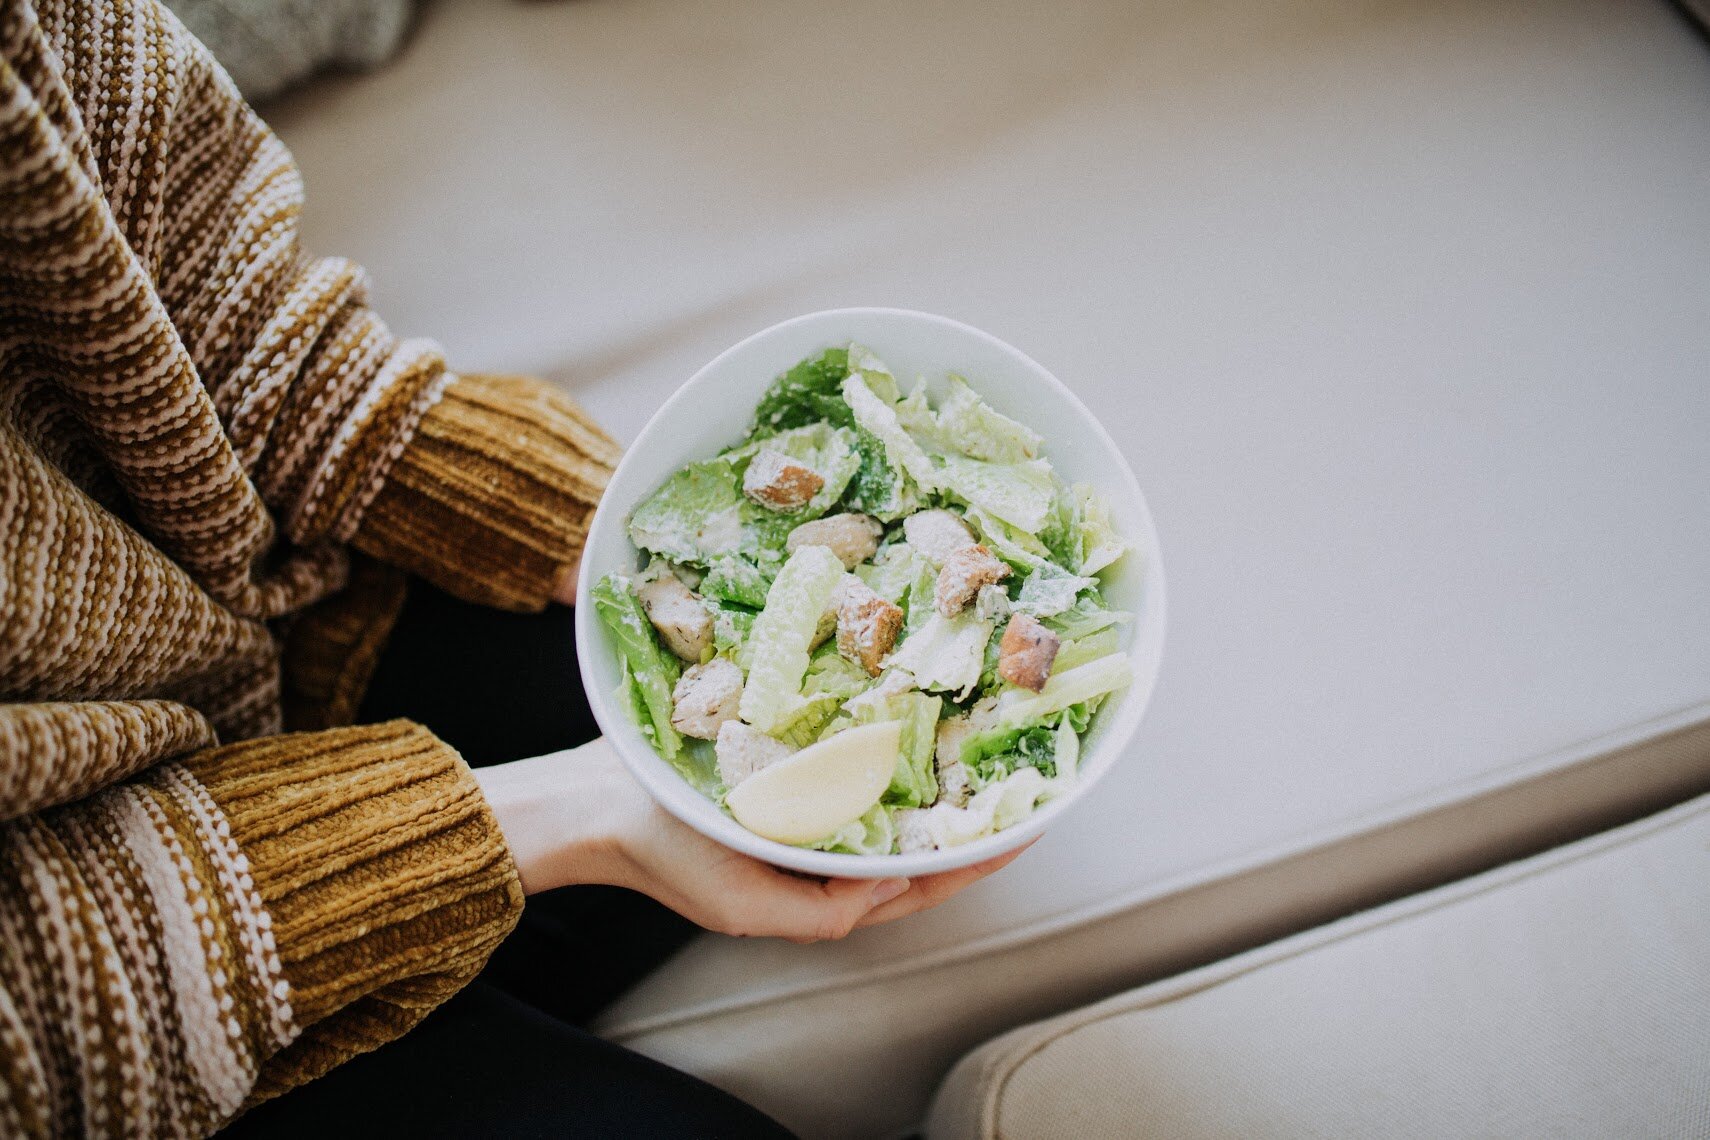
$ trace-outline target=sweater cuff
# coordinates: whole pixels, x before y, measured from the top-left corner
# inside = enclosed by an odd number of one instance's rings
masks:
[[[291,1018],[303,1033],[265,1065],[251,1099],[273,1096],[400,1035],[471,979],[519,918],[524,899],[520,881],[498,825],[471,773],[457,753],[419,725],[396,722],[265,738],[198,753],[183,762],[222,809],[271,921],[271,934],[289,990]]]
[[[542,382],[523,377],[460,376],[424,418],[366,513],[353,542],[359,549],[417,575],[466,600],[513,610],[538,610],[547,603],[558,577],[579,555],[592,515],[619,455],[620,448],[568,399]]]

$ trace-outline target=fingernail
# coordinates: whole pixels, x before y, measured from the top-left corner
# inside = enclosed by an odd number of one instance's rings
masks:
[[[872,906],[879,906],[900,896],[907,890],[910,884],[909,880],[905,878],[893,878],[880,881],[875,887],[872,893]]]

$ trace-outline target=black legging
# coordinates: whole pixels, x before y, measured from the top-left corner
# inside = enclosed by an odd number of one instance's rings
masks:
[[[518,927],[496,952],[479,978],[403,1037],[247,1114],[223,1133],[233,1138],[444,1137],[786,1137],[790,1134],[757,1110],[694,1078],[594,1037],[580,1027],[679,948],[695,930],[692,924],[642,895],[618,888],[574,886],[530,897]],[[554,606],[542,615],[513,615],[470,605],[413,581],[407,603],[375,673],[358,719],[366,722],[404,716],[425,724],[476,767],[552,752],[584,742],[597,734],[578,676],[571,610]]]

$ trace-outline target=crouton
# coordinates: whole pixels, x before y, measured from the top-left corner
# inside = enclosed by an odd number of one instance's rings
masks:
[[[841,560],[846,570],[851,570],[874,555],[883,531],[882,525],[870,515],[857,513],[841,513],[803,523],[792,530],[786,538],[786,552],[793,553],[801,546],[818,545],[827,547]]]
[[[673,574],[665,573],[640,586],[636,593],[648,618],[672,653],[685,662],[698,663],[712,644],[713,617],[692,591]]]
[[[996,583],[1011,574],[1009,566],[994,556],[982,545],[976,544],[956,550],[945,559],[937,579],[935,595],[935,607],[944,617],[953,617],[964,609],[976,596],[982,587]]]
[[[881,670],[881,662],[890,652],[903,625],[904,613],[899,607],[883,599],[858,578],[850,576],[841,587],[837,621],[837,642],[839,652],[845,657],[862,665],[870,676],[878,676]]]
[[[773,511],[790,511],[805,505],[824,485],[824,478],[802,462],[772,449],[761,449],[751,460],[744,474],[743,491],[751,500]]]
[[[704,740],[716,740],[724,722],[737,719],[744,679],[741,669],[726,658],[715,658],[705,663],[693,666],[684,672],[673,691],[672,725],[686,736]]]
[[[1058,636],[1029,615],[1017,613],[1012,616],[1000,642],[999,674],[1006,682],[1037,692],[1043,689],[1061,644]]]
[[[963,520],[951,511],[942,509],[929,509],[912,514],[903,520],[905,538],[910,547],[922,553],[935,564],[941,565],[955,551],[974,544],[976,540],[972,532]]]
[[[733,788],[751,775],[791,755],[793,751],[788,745],[738,720],[727,720],[720,726],[715,743],[715,756],[720,777],[727,787]]]

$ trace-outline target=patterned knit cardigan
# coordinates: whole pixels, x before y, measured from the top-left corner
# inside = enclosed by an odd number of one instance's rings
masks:
[[[473,599],[520,610],[544,606],[556,575],[573,561],[617,449],[568,402],[531,380],[451,376],[431,343],[396,340],[366,306],[364,276],[354,264],[303,254],[296,241],[303,186],[289,156],[202,48],[155,0],[0,0],[0,1136],[205,1134],[241,1110],[402,1033],[469,979],[516,920],[522,893],[505,844],[462,759],[425,729],[406,722],[282,735],[282,701],[315,725],[343,723],[398,597],[382,586],[400,567]]]

